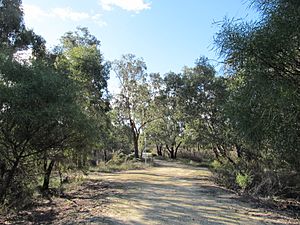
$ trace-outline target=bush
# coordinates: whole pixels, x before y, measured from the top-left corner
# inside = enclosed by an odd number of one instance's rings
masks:
[[[7,192],[5,200],[2,207],[6,207],[12,210],[18,210],[32,203],[32,198],[35,188],[35,179],[31,174],[20,171],[18,172],[21,173],[14,177],[14,179]]]
[[[116,152],[112,154],[112,158],[107,162],[107,165],[120,165],[125,162],[127,158],[126,159],[126,155],[122,152],[118,152],[120,151]]]
[[[138,159],[135,158],[135,154],[133,153],[126,155],[125,160],[126,161],[134,161]]]
[[[241,172],[237,173],[236,178],[236,182],[243,191],[244,191],[249,187],[252,182],[253,179],[252,176],[247,173],[239,173]]]
[[[256,172],[254,176],[253,175],[253,180],[251,185],[249,189],[249,193],[253,195],[267,197],[275,196],[287,198],[292,198],[299,199],[300,193],[300,175],[296,172],[287,171],[281,170],[277,171],[273,170],[265,170],[267,171]]]
[[[216,160],[214,160],[211,164],[211,166],[210,166],[214,174],[215,181],[219,184],[231,189],[237,190],[239,187],[236,182],[236,176],[238,172],[234,166],[229,162],[225,160],[221,162]]]
[[[295,171],[292,172],[288,170],[278,169],[266,169],[267,166],[261,162],[255,161],[247,162],[243,160],[236,161],[234,165],[225,159],[221,159],[221,161],[214,160],[210,166],[212,170],[214,175],[215,181],[219,184],[236,191],[241,191],[254,196],[267,197],[277,196],[279,197],[300,199],[300,174]]]
[[[144,168],[145,166],[139,159],[135,159],[134,156],[134,154],[131,154],[127,155],[122,152],[115,152],[112,156],[111,161],[110,159],[107,163],[103,162],[100,162],[97,167],[97,170],[101,172],[110,172],[126,170],[137,169]]]

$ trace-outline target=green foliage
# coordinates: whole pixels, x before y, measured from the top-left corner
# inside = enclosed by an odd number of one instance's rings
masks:
[[[1,47],[6,46],[6,47],[11,46],[15,46],[18,41],[21,41],[22,34],[24,34],[25,28],[24,22],[23,19],[23,13],[20,6],[21,6],[21,0],[3,0],[1,1],[0,10],[0,45]]]
[[[258,21],[250,23],[237,22],[226,19],[215,39],[221,55],[225,60],[227,71],[230,76],[226,83],[228,92],[227,103],[223,105],[225,117],[230,126],[228,137],[233,149],[237,152],[238,159],[231,161],[238,171],[248,171],[251,177],[247,177],[244,173],[239,175],[236,180],[242,188],[247,188],[251,193],[266,195],[279,194],[281,189],[279,184],[286,183],[281,175],[289,170],[291,174],[299,174],[300,165],[299,132],[300,127],[299,118],[300,103],[299,92],[299,54],[300,39],[298,25],[300,21],[299,12],[300,6],[299,1],[289,0],[282,0],[274,1],[253,1],[253,5],[262,13]],[[294,185],[289,191],[293,192],[298,188]]]
[[[253,179],[252,176],[247,173],[238,173],[236,176],[236,182],[242,190],[244,190],[251,185]]]
[[[120,152],[117,152],[113,154],[111,159],[107,162],[108,165],[112,164],[119,165],[125,162],[126,161],[126,157],[124,153]]]
[[[0,90],[0,103],[2,107],[0,115],[1,126],[0,137],[0,149],[2,157],[1,162],[3,168],[1,172],[3,175],[1,179],[2,186],[1,199],[5,197],[10,187],[16,186],[20,182],[16,176],[19,172],[20,166],[24,163],[29,167],[30,160],[44,152],[60,152],[63,148],[77,145],[87,143],[89,139],[88,135],[92,127],[88,118],[84,115],[76,104],[76,88],[70,80],[53,70],[53,68],[45,64],[38,61],[33,61],[31,65],[21,64],[10,59],[1,61],[0,70],[1,75]]]
[[[106,99],[107,85],[107,81],[109,77],[109,64],[104,61],[102,54],[100,51],[100,41],[94,36],[90,34],[87,28],[77,28],[77,30],[73,32],[67,32],[61,39],[61,45],[56,48],[55,68],[69,79],[73,81],[77,88],[76,95],[77,93],[76,103],[91,121],[94,129],[88,136],[93,140],[89,146],[79,146],[74,153],[73,156],[75,163],[79,168],[88,168],[88,159],[92,157],[92,149],[97,150],[100,148],[107,148],[108,144],[107,141],[110,140],[111,126],[111,122],[107,113],[109,110],[109,105],[107,97]]]
[[[163,80],[159,74],[152,74],[150,86],[153,91],[153,108],[152,117],[158,118],[149,124],[146,131],[149,137],[150,141],[156,145],[158,152],[158,154],[162,155],[162,146],[165,145],[167,151],[170,158],[175,159],[177,155],[178,150],[182,142],[184,131],[183,133],[184,125],[182,106],[179,101],[179,94],[181,90],[182,82],[182,75],[171,72],[165,75]],[[157,83],[160,82],[160,85]]]
[[[216,170],[220,168],[221,168],[221,163],[219,162],[221,161],[215,160],[211,163],[211,169],[212,167],[215,171]]]
[[[129,126],[131,130],[132,134],[132,138],[134,147],[135,157],[139,159],[139,139],[142,132],[145,126],[153,120],[150,113],[152,104],[151,103],[151,95],[149,87],[146,81],[147,76],[146,72],[146,65],[143,59],[136,58],[133,54],[126,54],[128,55],[123,55],[121,59],[113,61],[113,69],[119,79],[120,83],[120,93],[115,97],[114,101],[115,109],[118,114],[119,119],[125,124]]]
[[[194,140],[202,145],[207,147],[224,145],[224,143],[228,142],[228,138],[225,135],[229,128],[227,121],[226,115],[224,115],[224,102],[228,93],[226,90],[226,79],[221,77],[216,77],[216,73],[213,67],[211,66],[206,58],[203,57],[198,59],[194,68],[185,68],[183,77],[184,83],[181,93],[180,98],[184,108],[186,120],[188,123],[187,127],[189,128],[190,134],[194,136]]]
[[[215,178],[216,182],[228,188],[236,190],[238,189],[238,187],[235,181],[236,177],[236,176],[238,172],[234,166],[229,161],[225,160],[221,161],[215,160],[211,163],[211,167],[214,173]]]
[[[94,36],[90,34],[87,28],[79,28],[74,32],[67,32],[61,39],[61,46],[57,48],[57,54],[58,56],[55,64],[58,70],[65,74],[80,86],[81,90],[82,104],[87,105],[90,109],[95,108],[97,112],[107,110],[103,96],[107,88],[107,81],[109,77],[109,64],[104,62],[103,56],[100,51],[100,42]]]
[[[24,49],[31,48],[34,56],[45,56],[45,40],[41,36],[37,35],[31,30],[27,30],[24,23],[23,16],[23,12],[21,6],[22,0],[2,0],[0,7],[0,47],[2,50],[6,48],[11,50],[11,54]]]
[[[129,154],[133,148],[132,132],[130,127],[124,124],[122,120],[119,116],[117,111],[113,109],[108,114],[109,117],[111,122],[109,130],[109,134],[105,140],[104,138],[105,146],[105,147],[111,151],[121,151]]]
[[[46,51],[43,38],[25,29],[20,1],[9,1],[3,0],[0,6],[0,125],[0,204],[13,205],[16,199],[30,199],[38,174],[44,173],[44,186],[48,188],[50,178],[53,165],[58,163],[71,166],[75,162],[76,166],[83,168],[87,167],[87,161],[89,157],[89,148],[96,146],[97,142],[106,136],[110,121],[106,115],[108,108],[108,103],[105,96],[109,71],[109,64],[105,63],[99,49],[99,42],[94,36],[90,35],[87,29],[83,28],[74,33],[70,32],[62,38],[62,47],[56,53],[50,53]],[[29,61],[18,62],[14,53],[29,46],[32,50],[34,57]]]

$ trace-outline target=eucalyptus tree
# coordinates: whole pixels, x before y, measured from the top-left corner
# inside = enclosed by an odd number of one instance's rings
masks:
[[[230,148],[229,138],[224,134],[228,134],[229,125],[224,110],[224,105],[227,94],[225,78],[216,76],[216,72],[213,66],[209,64],[208,59],[204,57],[200,57],[196,62],[195,68],[185,68],[183,71],[183,79],[184,83],[182,89],[180,97],[188,127],[192,130],[196,130],[197,134],[196,138],[200,145],[213,150],[217,157],[222,156],[228,157],[227,153]],[[195,131],[191,133],[195,135]]]
[[[61,37],[61,45],[55,49],[58,56],[56,62],[56,68],[67,76],[75,81],[81,88],[82,101],[86,103],[87,109],[94,109],[99,111],[104,110],[106,106],[105,95],[107,91],[107,81],[109,77],[109,70],[110,66],[109,63],[105,62],[102,54],[100,50],[100,42],[96,37],[89,33],[88,29],[79,27],[76,31],[67,33]]]
[[[120,92],[115,98],[115,108],[118,112],[119,118],[130,127],[132,134],[134,149],[135,158],[139,158],[139,139],[142,132],[148,124],[156,119],[152,114],[153,110],[152,97],[151,90],[148,83],[147,78],[148,76],[146,72],[147,68],[145,62],[141,59],[131,54],[127,54],[122,56],[120,60],[115,60],[113,63],[113,69],[117,76],[120,82]]]
[[[181,74],[171,72],[162,77],[158,74],[151,74],[151,87],[154,91],[153,104],[157,116],[155,121],[154,121],[147,127],[147,131],[149,135],[150,139],[156,145],[158,156],[163,154],[162,150],[164,146],[164,148],[168,154],[170,158],[174,159],[177,157],[177,153],[182,142],[184,131],[184,125],[185,123],[183,119],[182,109],[182,105],[180,103],[180,93],[182,89],[182,85],[183,83]]]
[[[150,143],[156,145],[157,155],[162,156],[163,156],[163,147],[164,143],[163,136],[163,120],[164,116],[163,113],[164,103],[163,103],[161,94],[164,87],[164,84],[162,76],[158,73],[153,73],[149,74],[149,82],[150,88],[152,95],[152,117],[153,117],[157,119],[153,121],[146,127],[147,137]]]
[[[102,146],[105,136],[109,133],[108,129],[110,121],[107,112],[109,109],[109,101],[107,97],[107,82],[109,75],[110,64],[104,61],[103,55],[100,50],[100,42],[96,37],[89,33],[88,28],[77,28],[77,30],[73,32],[68,32],[61,37],[61,45],[56,47],[54,54],[56,55],[55,66],[58,71],[65,74],[65,76],[74,81],[74,82],[78,87],[77,102],[88,117],[94,121],[94,125],[97,129],[96,134],[97,140],[94,145],[89,147],[90,149]],[[77,160],[77,166],[82,167],[86,165],[88,155],[92,152],[85,148],[81,148],[75,153]]]
[[[180,94],[182,90],[183,80],[181,74],[178,74],[171,72],[166,74],[164,78],[164,87],[161,94],[161,97],[163,108],[162,107],[164,125],[162,128],[164,136],[163,139],[170,158],[174,159],[177,157],[177,153],[179,148],[182,143],[182,138],[184,134],[184,129],[185,123],[183,115],[182,106],[180,103]]]

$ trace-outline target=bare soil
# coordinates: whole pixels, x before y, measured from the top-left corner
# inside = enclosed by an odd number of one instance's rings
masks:
[[[298,220],[288,215],[285,211],[271,210],[254,203],[214,184],[211,179],[212,175],[207,169],[188,166],[180,163],[160,161],[156,160],[156,166],[141,170],[135,170],[113,173],[91,173],[81,185],[68,192],[63,198],[54,197],[48,200],[44,200],[17,215],[9,215],[4,218],[0,219],[0,223],[9,224],[105,224],[118,225],[125,224],[129,225],[136,224],[162,224],[183,225],[202,224],[206,225],[213,224],[245,224],[249,225],[260,224],[300,224]]]

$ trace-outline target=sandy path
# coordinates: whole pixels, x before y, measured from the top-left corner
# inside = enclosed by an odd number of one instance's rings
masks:
[[[130,171],[112,174],[102,174],[101,178],[108,182],[113,186],[121,188],[119,194],[108,198],[110,202],[102,212],[101,218],[90,218],[89,222],[93,223],[114,224],[170,224],[174,225],[193,224],[245,224],[249,225],[254,224],[286,224],[287,220],[284,216],[275,214],[264,210],[255,208],[249,204],[238,200],[237,196],[213,184],[210,180],[211,174],[207,169],[192,167],[176,163],[157,161],[159,166],[150,168],[144,170]]]
[[[83,183],[70,191],[65,198],[53,198],[21,213],[16,217],[7,220],[4,224],[88,224],[133,225],[150,225],[154,224],[171,225],[215,224],[219,225],[226,224],[240,224],[244,225],[261,224],[300,224],[296,221],[280,214],[262,209],[240,200],[238,196],[215,185],[211,180],[211,174],[207,169],[188,166],[179,163],[160,161],[156,160],[157,166],[142,170],[135,170],[116,173],[102,173],[94,172],[89,175]],[[0,224],[4,221],[0,219]]]

